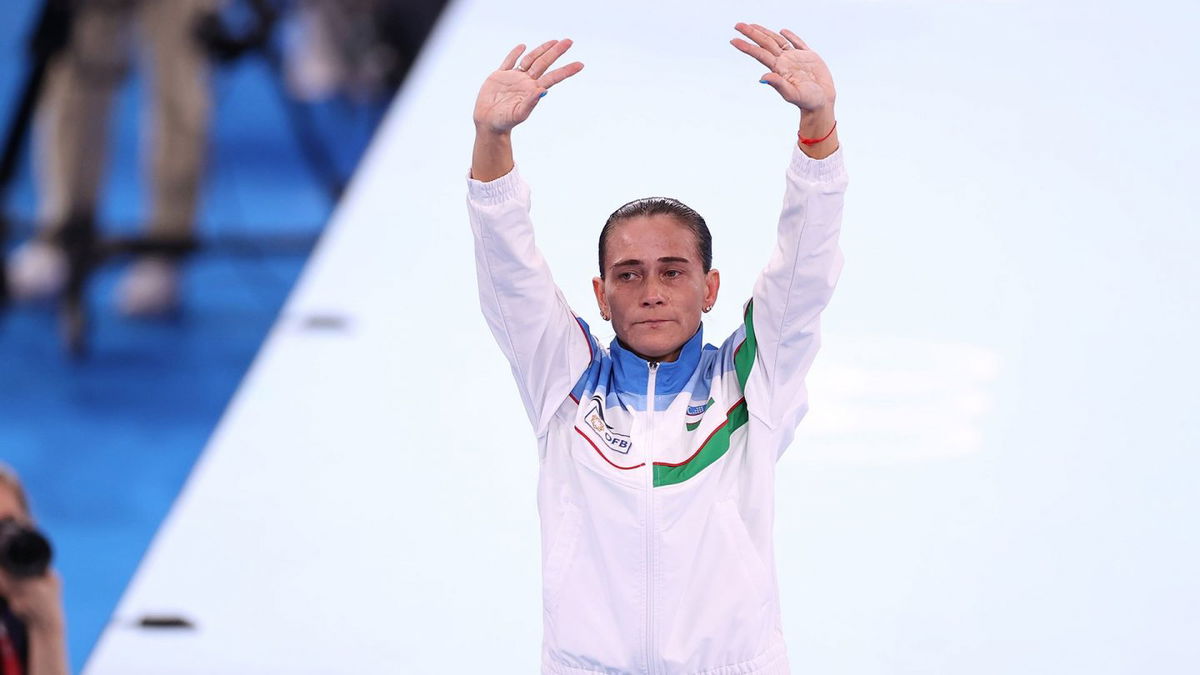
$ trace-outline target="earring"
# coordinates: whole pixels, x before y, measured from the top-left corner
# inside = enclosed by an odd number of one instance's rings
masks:
[[[605,312],[601,310],[601,316],[603,321],[609,321],[610,319],[609,315]]]
[[[710,311],[712,308],[711,304],[710,306],[708,306],[704,307],[702,311],[706,313]]]

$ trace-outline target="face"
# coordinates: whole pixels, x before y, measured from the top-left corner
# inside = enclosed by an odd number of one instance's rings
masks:
[[[10,486],[4,483],[0,483],[0,520],[11,518],[21,523],[30,524],[28,515],[22,507],[17,496]],[[8,598],[11,589],[8,585],[6,572],[0,571],[0,598]]]
[[[621,222],[611,231],[606,242],[604,277],[593,279],[594,290],[601,312],[611,318],[617,337],[634,353],[650,361],[675,361],[682,347],[698,328],[703,308],[710,307],[715,303],[719,286],[719,273],[713,269],[705,274],[694,234],[668,214],[631,218]]]
[[[12,518],[21,522],[29,522],[29,516],[22,507],[15,492],[6,484],[0,482],[0,520],[8,518]]]

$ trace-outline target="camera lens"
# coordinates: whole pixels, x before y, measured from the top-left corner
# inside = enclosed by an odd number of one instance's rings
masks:
[[[12,519],[0,520],[0,568],[14,578],[28,578],[41,576],[47,572],[52,556],[52,551],[49,541],[39,532]]]

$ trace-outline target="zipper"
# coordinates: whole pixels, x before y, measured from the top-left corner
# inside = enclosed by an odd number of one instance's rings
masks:
[[[655,674],[654,653],[654,627],[653,622],[654,588],[653,578],[654,562],[654,505],[653,482],[653,424],[655,413],[655,387],[658,362],[648,363],[649,370],[646,405],[648,426],[646,433],[647,439],[645,456],[647,517],[646,536],[647,602],[646,609],[646,646],[647,670],[650,675]]]

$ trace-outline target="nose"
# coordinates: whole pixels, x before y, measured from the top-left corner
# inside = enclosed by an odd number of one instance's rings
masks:
[[[640,305],[644,308],[665,305],[667,299],[664,291],[663,286],[659,280],[652,278],[646,282],[643,288],[643,294]]]

